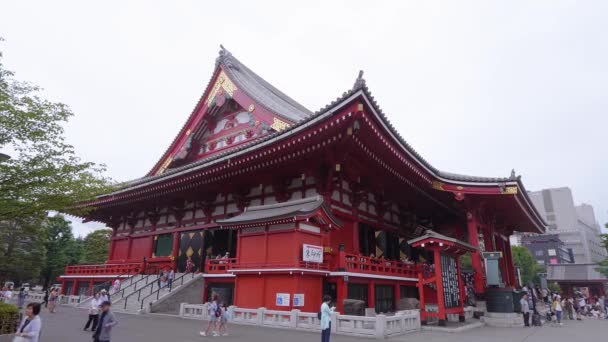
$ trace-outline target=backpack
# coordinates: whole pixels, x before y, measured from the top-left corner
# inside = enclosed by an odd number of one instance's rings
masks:
[[[215,317],[219,317],[218,318],[222,316],[222,310],[220,306],[218,304],[215,310]]]
[[[321,320],[322,314],[320,311],[317,313],[317,316],[318,320]]]

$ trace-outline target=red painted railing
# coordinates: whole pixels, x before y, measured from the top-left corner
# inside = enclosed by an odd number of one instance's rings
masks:
[[[142,272],[142,263],[125,263],[123,264],[109,264],[87,265],[82,265],[66,266],[64,275],[112,275],[135,274]]]
[[[224,258],[222,259],[207,259],[205,263],[205,272],[208,273],[215,274],[222,273],[226,273],[229,268],[236,263],[236,258]]]
[[[226,273],[232,270],[286,270],[295,269],[318,270],[328,271],[328,265],[325,263],[313,263],[300,261],[291,263],[237,263],[235,258],[228,259],[207,259],[205,265],[205,273],[216,274]]]
[[[339,265],[343,266],[344,270],[348,272],[361,273],[407,277],[418,279],[420,267],[415,264],[406,263],[392,260],[388,260],[379,258],[375,258],[341,252],[340,255]]]

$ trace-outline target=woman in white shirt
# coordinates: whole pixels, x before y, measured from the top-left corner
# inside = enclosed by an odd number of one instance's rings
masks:
[[[91,301],[89,311],[89,317],[84,328],[84,331],[87,331],[92,322],[91,331],[95,331],[98,323],[99,317],[99,312],[102,302],[100,299],[100,295],[98,292]]]
[[[15,336],[14,342],[38,342],[40,332],[41,328],[41,320],[39,316],[40,311],[41,307],[39,303],[31,303],[27,305],[25,312],[25,316],[23,320],[20,324]]]
[[[321,342],[330,342],[331,324],[331,315],[335,308],[336,307],[328,307],[331,302],[331,297],[327,295],[323,295],[323,302],[320,309],[321,319],[320,318],[321,332],[322,332],[321,337]]]

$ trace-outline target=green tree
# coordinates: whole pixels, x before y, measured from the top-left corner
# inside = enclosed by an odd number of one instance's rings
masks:
[[[9,280],[13,281],[18,285],[24,282],[34,282],[38,280],[41,271],[46,259],[46,252],[44,241],[46,235],[42,223],[42,218],[25,219],[6,221],[0,221],[0,285]]]
[[[527,248],[520,246],[512,246],[512,254],[514,266],[519,268],[521,273],[522,281],[523,284],[528,284],[533,281],[535,284],[539,284],[540,280],[538,274],[542,272],[543,268],[538,264],[533,256]]]
[[[84,254],[83,263],[90,264],[97,264],[104,263],[108,258],[108,252],[111,238],[112,234],[112,230],[108,229],[102,229],[91,232],[87,235],[84,240]]]
[[[15,152],[8,161],[0,162],[0,222],[17,221],[37,217],[43,217],[46,212],[50,210],[77,212],[74,204],[93,199],[95,195],[109,190],[110,180],[102,176],[105,167],[89,162],[84,162],[76,155],[73,147],[66,142],[64,128],[67,121],[73,114],[65,104],[51,102],[41,97],[39,87],[13,79],[14,73],[5,69],[2,63],[2,54],[0,51],[0,148],[6,148]]]
[[[74,247],[75,241],[70,223],[63,216],[58,214],[56,216],[48,218],[45,223],[45,246],[48,256],[42,272],[42,280],[45,287],[52,285],[56,278],[64,272],[65,267],[72,260],[78,252],[74,252]]]

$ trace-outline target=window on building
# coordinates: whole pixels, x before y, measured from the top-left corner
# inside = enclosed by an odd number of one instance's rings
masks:
[[[155,242],[155,249],[154,256],[157,257],[163,257],[170,256],[172,252],[173,237],[172,234],[163,234],[157,236]]]
[[[556,255],[556,250],[554,249],[548,249],[548,255],[551,256],[556,256],[557,254]]]
[[[538,256],[542,256],[544,255],[544,251],[542,250],[537,250],[536,252],[535,250],[535,255]]]

